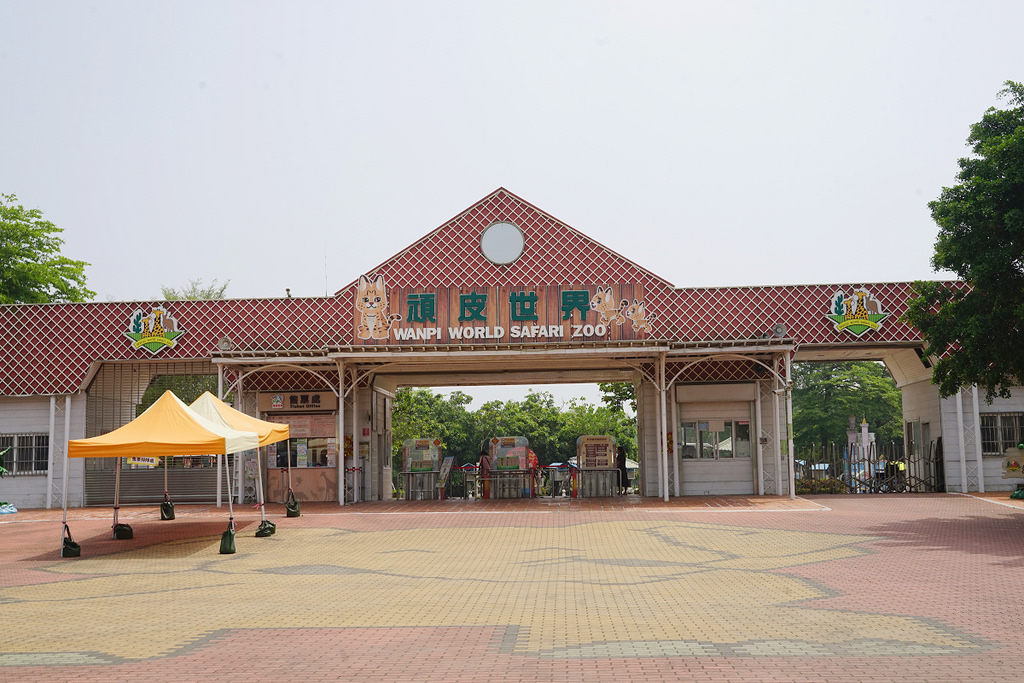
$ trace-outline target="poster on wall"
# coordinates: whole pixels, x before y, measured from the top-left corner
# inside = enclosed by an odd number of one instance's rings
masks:
[[[253,449],[244,452],[244,457],[245,475],[248,480],[256,480],[259,472],[259,465],[258,450]]]
[[[1024,478],[1024,450],[1016,447],[1012,447],[1005,450],[1002,462],[1002,478],[1007,479],[1011,479]]]
[[[337,467],[337,440],[334,436],[327,439],[327,467]]]

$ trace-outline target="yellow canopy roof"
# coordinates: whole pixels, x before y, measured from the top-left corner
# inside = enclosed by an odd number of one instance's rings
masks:
[[[259,436],[259,445],[263,446],[290,438],[290,425],[269,422],[250,416],[235,409],[216,397],[207,390],[189,406],[192,410],[209,419],[214,420],[218,418],[228,426],[236,430],[256,432]]]
[[[69,441],[68,457],[123,457],[140,456],[163,457],[182,455],[209,455],[233,453],[258,448],[260,435],[253,431],[238,431],[209,420],[192,410],[168,390],[149,408],[133,421],[106,434],[91,438]]]

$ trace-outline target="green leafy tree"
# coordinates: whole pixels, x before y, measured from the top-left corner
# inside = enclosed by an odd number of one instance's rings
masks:
[[[571,400],[567,409],[562,410],[562,428],[558,459],[553,461],[564,461],[576,453],[576,441],[580,436],[591,435],[605,435],[614,436],[618,444],[625,449],[627,457],[637,459],[637,435],[636,420],[620,410],[615,410],[606,406],[595,406],[579,400]]]
[[[910,300],[905,319],[920,330],[927,343],[926,354],[939,358],[933,369],[933,381],[943,396],[953,395],[962,387],[974,384],[984,388],[989,402],[997,395],[1006,397],[1024,376],[1024,247],[1024,85],[1008,80],[998,96],[1008,99],[1008,109],[989,108],[980,122],[971,126],[968,142],[973,155],[959,160],[958,184],[943,189],[938,199],[928,204],[939,231],[932,260],[933,268],[950,270],[966,283],[915,282],[913,287],[916,297]]]
[[[624,411],[624,404],[628,404],[633,414],[636,414],[637,406],[635,388],[633,384],[628,382],[605,382],[597,384],[602,394],[601,400],[603,404],[609,408],[620,412]]]
[[[492,401],[483,405],[476,413],[476,419],[481,445],[488,438],[502,436],[524,436],[528,438],[530,447],[536,453],[540,464],[552,463],[559,452],[559,435],[561,428],[560,409],[555,405],[553,396],[548,392],[535,392],[531,391],[523,401]]]
[[[901,393],[883,363],[867,361],[848,362],[797,363],[794,367],[793,409],[794,445],[799,449],[830,443],[845,444],[850,416],[854,417],[858,429],[862,420],[866,419],[878,442],[902,441],[902,412]]]
[[[162,299],[169,301],[178,300],[212,300],[223,299],[230,280],[220,285],[215,277],[209,285],[204,285],[201,277],[190,281],[188,285],[179,290],[171,287],[161,286]]]
[[[446,399],[428,389],[400,389],[396,395],[393,416],[394,467],[401,471],[400,455],[403,442],[408,439],[434,437],[441,438],[445,454],[454,455],[456,464],[476,462],[480,451],[488,439],[498,436],[526,436],[541,465],[565,461],[575,454],[576,440],[582,434],[612,434],[633,458],[636,452],[636,420],[625,413],[603,406],[593,406],[579,399],[572,400],[567,408],[556,407],[552,394],[545,392],[530,392],[523,401],[490,401],[473,413],[466,409],[472,398],[461,392],[454,392]]]
[[[416,389],[402,388],[397,391],[393,406],[392,427],[394,466],[396,472],[402,470],[401,455],[403,444],[407,439],[438,438],[442,441],[443,454],[454,456],[456,465],[475,462],[479,447],[479,442],[474,417],[466,408],[472,401],[472,397],[460,391],[452,392],[447,398],[428,389]]]
[[[46,220],[38,209],[26,209],[17,203],[17,197],[12,194],[0,194],[0,304],[21,303],[76,302],[92,299],[96,293],[87,288],[84,269],[89,263],[68,259],[60,254],[63,240],[59,235],[63,230]]]

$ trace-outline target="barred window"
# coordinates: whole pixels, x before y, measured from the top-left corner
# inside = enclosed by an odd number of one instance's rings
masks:
[[[983,455],[990,456],[1002,456],[1007,448],[1015,447],[1024,442],[1024,413],[1014,412],[1016,413],[981,413],[980,418],[982,449]]]
[[[0,464],[11,474],[42,474],[48,472],[48,458],[49,438],[48,434],[0,434]]]

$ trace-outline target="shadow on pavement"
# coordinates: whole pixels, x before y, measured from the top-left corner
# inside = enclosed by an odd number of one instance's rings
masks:
[[[1015,513],[997,517],[985,516],[973,516],[950,518],[931,518],[897,521],[866,528],[867,533],[885,537],[878,545],[887,547],[912,547],[922,550],[930,549],[962,552],[1004,559],[1002,566],[1024,566],[1024,513]]]

